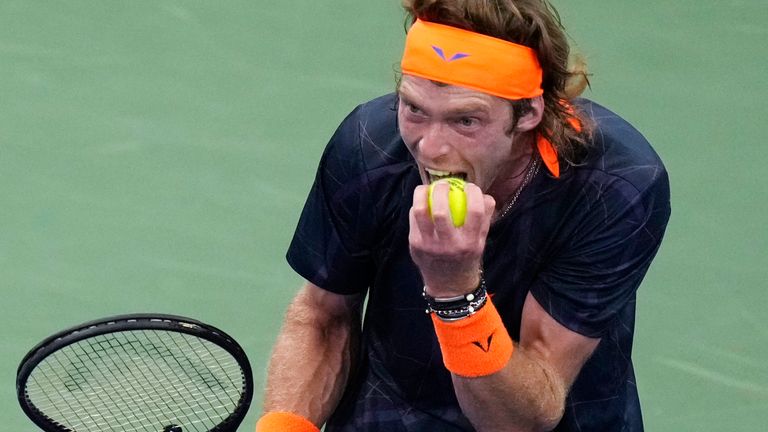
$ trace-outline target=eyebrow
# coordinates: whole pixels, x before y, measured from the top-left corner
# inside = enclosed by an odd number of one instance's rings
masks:
[[[462,115],[480,113],[484,114],[488,112],[488,108],[485,104],[479,103],[471,103],[471,104],[451,110],[450,113],[456,115]]]
[[[415,105],[410,97],[399,88],[398,87],[397,94],[399,98],[399,99],[409,104]]]
[[[487,104],[480,102],[470,102],[469,104],[452,109],[447,112],[447,116],[458,116],[474,114],[487,114],[489,110]],[[423,106],[415,102],[405,93],[401,90],[398,89],[398,97],[405,103],[414,106],[422,110],[424,110]]]

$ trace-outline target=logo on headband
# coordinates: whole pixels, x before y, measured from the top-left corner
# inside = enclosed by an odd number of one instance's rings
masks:
[[[432,45],[433,50],[445,61],[447,62],[451,62],[457,60],[471,56],[469,55],[471,54],[461,53],[457,53],[452,56],[453,57],[447,58],[442,48]]]

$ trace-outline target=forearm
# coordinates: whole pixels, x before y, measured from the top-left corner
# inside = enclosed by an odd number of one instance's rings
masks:
[[[272,411],[287,411],[301,415],[319,426],[325,422],[337,405],[343,393],[359,342],[359,320],[349,316],[329,316],[303,304],[299,297],[288,310],[284,324],[275,346],[268,370],[264,407],[265,412]]]
[[[432,319],[441,349],[445,366],[451,373],[457,398],[465,414],[479,432],[504,431],[547,431],[555,427],[563,415],[566,390],[580,367],[581,359],[571,366],[557,368],[558,358],[541,338],[532,336],[530,327],[526,326],[523,333],[528,336],[520,346],[514,344],[492,301],[487,300],[476,313],[459,319],[444,320],[439,317],[439,312],[433,312]],[[523,310],[532,313],[531,303],[526,302]],[[482,292],[478,298],[483,299]]]
[[[463,377],[455,374],[452,375],[455,392],[464,413],[479,432],[502,431],[508,432],[527,431],[547,431],[553,429],[562,417],[567,390],[558,375],[543,363],[517,345],[512,356],[504,368],[494,374],[472,378]]]
[[[550,315],[529,292],[523,305],[519,345],[514,345],[494,306],[490,301],[473,316],[451,323],[433,319],[446,366],[453,374],[454,387],[462,409],[480,432],[502,431],[547,431],[555,428],[562,418],[568,389],[574,383],[582,368],[602,340],[585,336],[564,327]]]

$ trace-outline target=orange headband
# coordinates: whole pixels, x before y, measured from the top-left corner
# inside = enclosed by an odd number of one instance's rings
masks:
[[[542,71],[535,51],[530,48],[500,39],[445,25],[422,21],[417,19],[408,32],[401,67],[403,73],[479,91],[507,99],[514,100],[536,97],[542,95]]]

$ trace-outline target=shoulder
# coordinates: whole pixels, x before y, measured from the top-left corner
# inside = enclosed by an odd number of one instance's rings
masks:
[[[660,241],[671,214],[669,176],[662,160],[645,137],[627,121],[615,113],[600,105],[585,99],[578,99],[574,104],[594,121],[591,144],[587,156],[581,163],[568,166],[562,173],[560,179],[545,177],[536,191],[540,204],[547,204],[538,211],[546,211],[541,220],[548,220],[554,231],[562,234],[553,245],[574,247],[582,244],[588,247],[593,240],[609,242],[626,238],[640,227],[651,233],[655,244]]]
[[[384,166],[405,162],[409,160],[409,155],[401,139],[397,124],[397,100],[395,94],[388,94],[359,105],[342,121],[326,147],[323,157],[323,164],[343,172],[358,173],[375,170]]]
[[[413,165],[411,156],[402,141],[397,124],[397,100],[395,94],[388,94],[359,105],[342,121],[326,147],[321,160],[318,173],[326,190],[334,197],[340,197],[357,194],[363,189],[371,192],[384,193],[380,189],[389,190],[391,184],[410,172]]]
[[[371,163],[380,164],[396,161],[402,161],[405,157],[397,123],[397,100],[395,94],[388,94],[359,105],[344,119],[336,131],[329,144],[330,148],[346,152],[346,156],[352,156],[350,152],[357,153]]]
[[[602,183],[620,184],[641,194],[653,189],[658,193],[668,193],[669,183],[668,174],[663,162],[655,150],[642,133],[619,115],[596,103],[586,99],[579,99],[574,103],[594,121],[594,127],[591,146],[587,157],[582,165],[577,165],[574,170],[577,177],[588,178],[590,182],[600,181]]]

